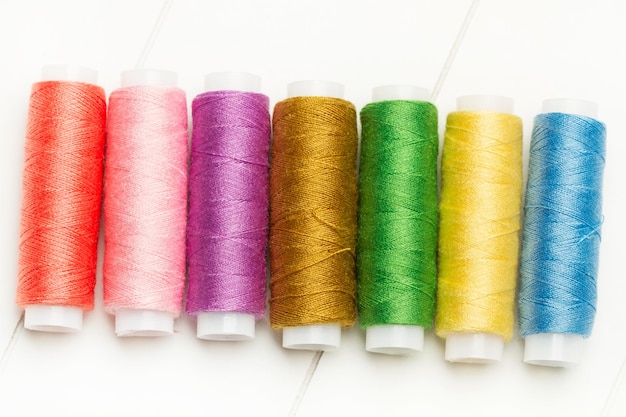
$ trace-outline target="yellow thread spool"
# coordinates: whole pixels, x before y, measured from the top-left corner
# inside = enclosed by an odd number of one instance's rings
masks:
[[[437,334],[446,339],[446,360],[453,362],[486,363],[500,361],[504,343],[511,338],[514,324],[514,301],[518,267],[520,218],[522,189],[522,120],[512,114],[513,99],[494,96],[467,96],[458,98],[457,105],[459,111],[448,114],[442,160],[442,188],[440,209],[438,292],[436,322]]]

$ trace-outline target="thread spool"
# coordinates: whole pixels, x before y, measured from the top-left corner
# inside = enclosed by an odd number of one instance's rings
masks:
[[[118,336],[163,336],[174,332],[174,319],[179,316],[182,305],[185,275],[185,229],[187,190],[187,118],[184,92],[176,88],[177,76],[174,72],[154,70],[133,70],[122,72],[120,89],[113,92],[110,98],[104,209],[105,221],[104,302],[107,312],[115,315],[115,331]],[[145,221],[152,221],[158,216],[158,223],[146,227]],[[150,111],[159,112],[160,116],[152,121]],[[147,110],[141,105],[153,107]],[[164,204],[172,205],[165,210]]]
[[[262,79],[254,74],[234,72],[222,72],[205,75],[205,88],[207,92],[196,97],[193,104],[193,127],[190,176],[190,204],[188,228],[188,255],[189,275],[187,301],[187,313],[197,318],[197,338],[222,341],[249,340],[255,337],[255,321],[265,314],[266,263],[265,258],[267,249],[270,127],[269,112],[269,99],[260,93]]]
[[[522,133],[521,120],[512,115],[513,101],[508,97],[478,95],[458,97],[457,105],[459,112],[473,112],[486,118],[478,120],[471,127],[458,127],[459,131],[466,131],[499,140],[501,145],[511,144],[510,154],[500,158],[508,158],[500,168],[510,170],[508,179],[515,182],[504,189],[501,185],[498,191],[488,189],[499,184],[487,184],[492,178],[481,178],[485,183],[462,189],[462,195],[451,195],[455,190],[446,190],[446,145],[444,141],[444,159],[442,163],[443,182],[440,209],[439,278],[437,317],[437,334],[446,338],[445,359],[452,362],[481,363],[493,363],[501,360],[504,342],[512,336],[515,282],[517,270],[519,218],[521,202],[521,153]],[[463,226],[449,224],[448,209],[455,204],[474,205],[473,210],[479,209],[486,215],[494,210],[497,203],[500,218],[495,223],[506,222],[506,230],[501,231],[508,239],[498,244],[502,263],[495,264],[503,275],[497,278],[490,273],[490,285],[500,281],[501,290],[495,291],[486,299],[497,301],[483,308],[497,309],[498,318],[485,317],[478,323],[467,323],[468,317],[477,312],[470,306],[459,302],[461,298],[468,297],[463,292],[448,294],[453,282],[473,289],[482,284],[475,276],[451,276],[457,273],[452,264],[458,261],[465,267],[470,266],[471,271],[476,264],[472,264],[469,255],[459,252],[448,254],[446,240],[451,230]],[[491,200],[497,199],[497,202],[485,201],[485,197],[478,194],[474,186],[487,187],[482,189],[488,192]],[[448,115],[447,139],[451,128],[458,128],[450,118],[459,114]],[[463,222],[473,221],[462,211],[457,214],[463,217]],[[454,322],[453,316],[462,317],[462,323]],[[478,153],[471,156],[475,162],[483,162],[476,160]],[[503,126],[488,126],[499,122]],[[495,170],[490,175],[500,175]],[[473,238],[465,232],[465,238]],[[471,203],[462,201],[471,198]],[[481,152],[475,148],[470,152]],[[494,250],[493,244],[488,248]],[[501,212],[505,207],[507,212]]]
[[[284,253],[278,253],[283,249],[279,240],[277,222],[282,214],[276,213],[281,209],[287,213],[293,207],[282,207],[282,193],[291,191],[281,189],[281,176],[284,170],[290,170],[294,167],[282,167],[285,158],[276,149],[288,144],[293,145],[294,138],[282,137],[284,133],[278,124],[283,123],[279,109],[285,103],[278,103],[275,109],[273,121],[274,125],[274,141],[272,165],[270,173],[271,206],[270,239],[271,267],[272,271],[270,308],[272,327],[283,330],[283,347],[291,349],[332,351],[340,346],[341,338],[341,328],[353,324],[355,311],[354,300],[355,283],[354,274],[354,255],[350,265],[343,265],[347,271],[335,271],[336,274],[346,274],[339,279],[350,282],[347,288],[337,288],[336,292],[342,294],[341,300],[333,300],[331,308],[336,308],[335,303],[349,303],[351,312],[333,322],[308,323],[301,325],[285,324],[282,319],[277,318],[282,312],[277,313],[278,285],[284,285],[285,273],[283,269],[289,267],[279,262]],[[347,246],[338,250],[342,254],[353,254],[356,237],[356,150],[358,139],[356,133],[356,112],[351,104],[343,100],[343,85],[326,81],[299,81],[288,84],[288,97],[286,101],[310,97],[310,101],[318,101],[331,98],[338,107],[350,108],[350,114],[336,115],[325,113],[327,109],[315,109],[315,115],[308,115],[317,121],[321,118],[330,119],[336,117],[348,117],[352,119],[344,132],[334,132],[342,137],[331,138],[350,145],[348,155],[344,157],[350,166],[338,167],[348,179],[344,186],[343,194],[329,183],[326,197],[329,210],[336,211],[337,201],[342,201],[350,213],[332,213],[336,215],[350,217],[354,216],[354,230],[342,230]],[[337,257],[337,248],[326,256]],[[326,224],[330,227],[346,227],[345,223],[339,226]],[[354,193],[355,201],[347,201],[352,194]],[[319,223],[324,221],[313,212]],[[299,214],[293,213],[294,218],[303,218]],[[287,291],[284,297],[291,297]],[[301,146],[307,145],[303,139]]]
[[[42,69],[42,81],[33,86],[26,144],[26,159],[24,174],[24,202],[22,210],[22,228],[17,295],[17,304],[25,309],[24,327],[29,330],[64,333],[78,332],[82,329],[83,311],[93,309],[97,246],[99,223],[105,132],[106,98],[102,89],[94,85],[97,81],[97,71],[80,66],[50,65]],[[47,97],[51,101],[40,107],[37,97],[52,89],[63,96]],[[89,95],[81,96],[75,91],[58,92],[66,85]],[[68,209],[77,210],[72,221],[67,223]],[[40,147],[44,148],[45,158],[35,157],[34,152],[41,152]],[[37,201],[27,202],[33,198],[33,193],[38,193]],[[40,135],[50,135],[48,139],[41,141]],[[37,230],[32,230],[33,222],[37,223]],[[48,259],[55,265],[45,265]],[[46,209],[50,209],[49,213],[41,213]],[[42,118],[48,123],[44,127]],[[61,127],[65,124],[73,129]],[[71,239],[66,234],[74,234]],[[57,205],[56,209],[47,206]]]
[[[551,304],[553,300],[546,299],[549,292],[552,297],[562,296],[562,291],[553,287],[565,288],[558,280],[556,268],[551,267],[546,274],[538,276],[546,251],[552,253],[551,245],[559,245],[567,251],[580,252],[569,246],[574,245],[569,237],[573,232],[561,233],[563,225],[556,223],[552,228],[542,227],[538,230],[534,224],[541,221],[559,222],[551,213],[566,209],[569,217],[589,228],[593,228],[589,235],[597,234],[597,238],[585,237],[584,241],[598,242],[595,250],[584,250],[580,263],[587,262],[593,266],[585,268],[584,274],[574,265],[568,265],[563,275],[575,276],[582,284],[595,279],[597,272],[597,252],[599,245],[599,225],[601,221],[601,202],[596,195],[586,194],[584,198],[590,205],[595,205],[595,209],[584,210],[575,202],[568,204],[563,200],[565,192],[571,200],[582,198],[570,180],[563,184],[563,175],[556,172],[564,167],[558,162],[555,150],[568,154],[568,162],[576,161],[578,152],[593,155],[598,152],[591,147],[598,146],[601,150],[602,166],[587,162],[578,162],[574,170],[578,173],[586,170],[602,170],[604,165],[604,127],[597,119],[598,108],[596,103],[571,99],[548,99],[543,102],[543,114],[548,117],[552,113],[559,113],[553,116],[568,116],[566,120],[551,128],[547,128],[536,118],[530,155],[531,161],[529,173],[526,204],[527,212],[522,255],[520,302],[520,315],[521,333],[525,340],[524,363],[555,367],[566,367],[579,363],[583,355],[586,333],[562,327],[557,331],[549,332],[559,327],[547,325],[533,326],[534,323],[550,320],[536,315],[549,313],[560,316],[569,316],[571,312],[558,307],[545,308],[538,312],[533,311],[532,304],[541,295],[540,303],[545,306]],[[556,129],[548,133],[561,136],[561,143],[549,143],[550,138],[545,138],[539,142],[546,129]],[[584,132],[590,136],[577,138],[571,131],[572,126],[579,127],[586,126]],[[549,199],[539,191],[539,187],[558,186],[562,189],[550,191]],[[578,220],[586,216],[592,217],[597,226]],[[584,184],[595,192],[601,192],[597,184]],[[529,289],[531,285],[543,288],[544,294],[538,294],[538,289]],[[600,132],[601,138],[591,137],[593,131]],[[587,303],[577,294],[572,294],[581,303]],[[566,262],[561,257],[554,255],[553,260]],[[595,294],[586,296],[595,300]],[[542,241],[539,248],[536,240]],[[538,207],[543,211],[532,211]],[[566,291],[575,291],[568,287]],[[540,146],[536,150],[533,145]],[[539,166],[542,161],[545,166]],[[595,282],[592,286],[595,292]]]
[[[361,155],[359,234],[358,244],[359,306],[362,327],[366,326],[366,350],[370,352],[396,355],[409,354],[423,349],[424,326],[430,326],[434,309],[436,272],[436,237],[432,242],[432,248],[404,248],[410,244],[415,244],[417,236],[429,231],[436,236],[437,220],[437,151],[438,145],[436,108],[413,101],[428,102],[430,94],[427,89],[408,85],[392,85],[373,88],[373,103],[361,110],[361,120],[363,125]],[[428,215],[424,215],[420,230],[412,230],[410,238],[405,238],[393,246],[401,245],[404,257],[409,256],[409,261],[415,273],[416,264],[423,261],[414,254],[408,255],[407,250],[421,250],[423,256],[431,255],[431,276],[405,276],[404,272],[391,267],[391,256],[380,254],[382,242],[370,241],[375,235],[390,240],[399,239],[395,232],[392,237],[387,230],[395,225],[399,228],[409,212],[414,214],[428,204],[434,213],[432,230],[428,230]],[[426,171],[417,173],[416,157],[431,163],[429,189],[415,188],[413,195],[406,194],[393,200],[396,204],[401,204],[404,215],[392,225],[391,217],[375,218],[384,203],[386,211],[400,209],[392,206],[387,194],[396,192],[408,181],[414,181],[417,175],[425,175]],[[392,279],[401,282],[407,297],[396,297],[384,287]],[[411,134],[410,143],[404,136],[410,135],[395,125],[406,121],[398,118],[410,116],[412,121],[421,125],[407,127]],[[395,114],[389,114],[393,109],[386,110],[385,119],[375,119],[383,106],[393,105],[379,102],[395,101]],[[418,112],[433,109],[432,129],[427,130],[427,117]],[[382,171],[381,164],[392,165],[395,175],[388,175]],[[431,301],[426,306],[420,296],[423,292],[430,293]],[[383,141],[394,143],[392,152]],[[410,167],[402,165],[400,160],[410,161]],[[387,130],[388,137],[381,136],[383,127]],[[422,315],[430,316],[427,324],[423,319]],[[427,143],[434,137],[434,143]]]

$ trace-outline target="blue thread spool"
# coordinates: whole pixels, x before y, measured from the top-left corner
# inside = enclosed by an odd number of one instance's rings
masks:
[[[597,104],[587,101],[563,99],[550,99],[543,102],[543,114],[536,117],[531,147],[521,270],[520,302],[520,331],[525,340],[524,362],[536,365],[563,367],[579,363],[583,352],[584,338],[590,335],[595,313],[596,285],[601,216],[601,193],[605,135],[604,125],[597,120]]]

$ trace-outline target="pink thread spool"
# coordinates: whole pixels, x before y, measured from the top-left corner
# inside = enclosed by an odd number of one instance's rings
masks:
[[[122,73],[122,87],[111,94],[109,110],[109,131],[105,177],[105,231],[104,298],[106,311],[115,315],[115,331],[118,336],[157,336],[173,334],[174,320],[180,315],[184,290],[185,270],[185,239],[187,199],[187,114],[185,93],[176,87],[177,77],[174,72],[149,70],[134,70]]]

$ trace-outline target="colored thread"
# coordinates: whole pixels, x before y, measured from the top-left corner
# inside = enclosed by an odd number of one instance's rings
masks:
[[[522,122],[514,115],[492,112],[462,112],[449,113],[445,135],[442,162],[442,189],[440,207],[438,301],[436,317],[437,334],[443,338],[450,333],[486,332],[502,336],[505,341],[510,339],[513,331],[514,303],[518,263],[520,218],[522,185]]]
[[[22,307],[29,305],[52,305],[77,307],[87,310],[93,309],[102,184],[106,113],[106,99],[103,89],[94,85],[75,82],[46,81],[34,84],[31,93],[25,144],[25,154],[17,294],[17,304]]]
[[[398,100],[370,103],[361,110],[362,134],[359,184],[360,198],[357,254],[359,319],[362,328],[385,324],[414,325],[428,328],[432,326],[435,305],[438,208],[437,163],[438,151],[437,108],[428,102]]]
[[[605,163],[605,150],[606,130],[604,124],[592,118],[559,113],[540,114],[535,118],[530,151],[529,175],[526,196],[519,305],[521,336],[542,333],[571,333],[587,337],[591,334],[596,310],[597,280],[602,217],[602,180]]]
[[[192,104],[193,128],[189,190],[190,194],[188,233],[188,275],[187,312],[192,316],[209,311],[230,311],[248,313],[260,318],[265,315],[266,291],[266,255],[268,235],[269,183],[269,151],[271,131],[268,97],[261,94],[232,91],[207,92],[196,97]]]
[[[274,134],[270,175],[270,233],[271,289],[270,312],[271,326],[276,329],[287,327],[331,323],[349,327],[355,321],[355,256],[357,201],[356,158],[358,142],[355,107],[345,100],[325,97],[294,97],[278,103],[274,110],[273,124]]]
[[[122,87],[110,95],[105,178],[104,221],[105,226],[104,301],[106,310],[113,314],[119,308],[164,311],[178,316],[182,307],[185,277],[186,255],[185,247],[187,196],[187,122],[186,101],[184,91],[174,88],[150,87]]]

